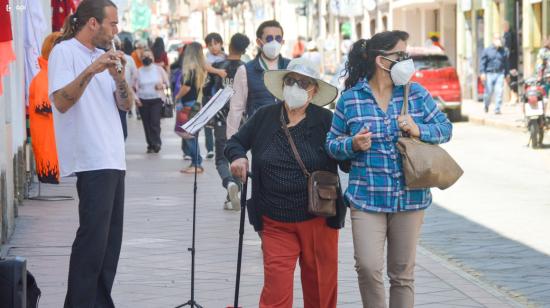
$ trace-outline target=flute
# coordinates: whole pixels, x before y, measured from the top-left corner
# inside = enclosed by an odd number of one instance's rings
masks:
[[[116,69],[119,74],[122,72],[123,67],[121,62],[120,59],[117,59],[116,65]],[[112,42],[112,47],[113,51],[117,52],[116,51],[116,47],[114,41],[110,41]]]

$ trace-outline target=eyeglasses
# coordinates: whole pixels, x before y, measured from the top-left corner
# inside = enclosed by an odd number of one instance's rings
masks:
[[[282,43],[283,39],[284,38],[280,35],[272,36],[274,35],[267,35],[265,39],[266,43],[270,43],[271,41],[276,40],[278,43]]]
[[[297,79],[289,76],[285,76],[283,79],[284,85],[288,86],[292,86],[296,83],[301,89],[306,90],[312,85],[318,84],[314,81],[310,79]]]
[[[389,52],[382,50],[374,50],[374,51],[383,55],[385,59],[389,60],[393,62],[398,62],[409,59],[411,58],[409,53],[403,51]],[[397,59],[393,59],[387,58],[387,56],[391,56],[392,55],[397,55]]]

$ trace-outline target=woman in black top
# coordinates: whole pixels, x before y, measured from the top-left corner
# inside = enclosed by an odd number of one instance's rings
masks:
[[[205,82],[207,73],[205,60],[202,51],[202,47],[198,42],[193,42],[185,48],[182,67],[182,84],[178,92],[175,97],[176,103],[177,118],[176,125],[176,132],[178,133],[180,129],[178,125],[180,118],[184,118],[191,119],[200,109],[199,97]],[[200,155],[200,148],[197,141],[197,136],[190,139],[184,139],[191,158],[191,163],[189,167],[181,170],[180,172],[188,174],[199,173],[203,173],[202,158]]]
[[[287,70],[267,71],[263,74],[267,90],[285,103],[270,105],[259,109],[227,143],[225,153],[231,164],[231,170],[234,176],[244,180],[249,165],[246,153],[250,150],[252,155],[252,198],[247,203],[250,221],[261,235],[264,260],[264,286],[260,300],[259,307],[292,307],[294,272],[296,261],[300,259],[304,307],[336,307],[337,285],[338,228],[343,227],[346,210],[340,191],[337,206],[337,215],[328,219],[311,215],[307,209],[308,199],[307,180],[295,157],[282,127],[281,114],[288,127],[299,154],[309,172],[324,170],[337,173],[338,163],[325,153],[324,144],[332,119],[332,112],[321,107],[333,101],[337,94],[337,89],[319,79],[318,69],[307,60],[299,58],[290,61]]]

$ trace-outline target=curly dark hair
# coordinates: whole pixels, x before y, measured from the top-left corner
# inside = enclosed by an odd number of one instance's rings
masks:
[[[245,35],[240,33],[235,33],[231,38],[229,47],[231,52],[232,51],[241,54],[245,54],[246,50],[250,43],[250,39]]]
[[[393,49],[399,41],[407,41],[409,37],[408,33],[404,31],[395,30],[393,31],[386,31],[375,34],[371,39],[361,39],[353,44],[348,56],[348,60],[345,66],[344,76],[347,75],[348,77],[345,82],[345,88],[346,90],[352,87],[360,80],[364,78],[368,80],[373,76],[376,70],[376,64],[375,62],[376,56],[381,55],[383,51]]]

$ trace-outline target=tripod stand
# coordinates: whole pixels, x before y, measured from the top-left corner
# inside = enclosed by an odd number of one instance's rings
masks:
[[[192,231],[192,247],[187,249],[191,254],[191,299],[185,303],[176,307],[176,308],[180,308],[185,306],[189,306],[192,308],[196,307],[199,308],[203,308],[202,306],[195,302],[194,296],[195,266],[195,247],[196,225],[196,210],[197,188],[197,172],[198,166],[195,166],[194,173],[193,199],[193,208]],[[194,136],[196,144],[195,158],[195,162],[198,163],[199,159],[199,152],[198,135],[198,131]]]

